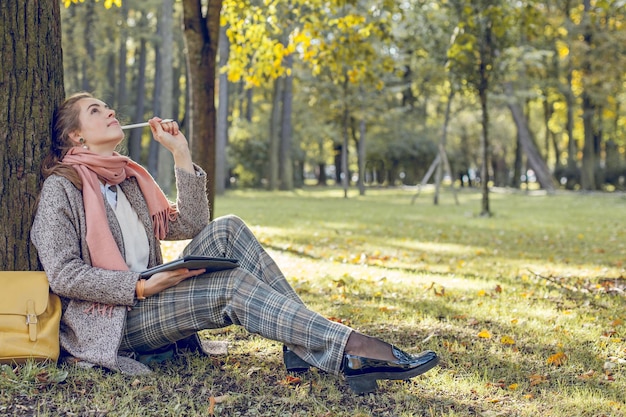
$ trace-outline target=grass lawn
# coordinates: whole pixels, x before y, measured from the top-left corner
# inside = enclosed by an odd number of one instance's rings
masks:
[[[232,213],[244,218],[277,261],[304,301],[316,311],[415,353],[428,348],[440,353],[441,366],[408,382],[381,381],[377,394],[353,395],[344,380],[315,371],[300,378],[288,377],[282,365],[281,345],[233,327],[204,333],[204,338],[229,342],[229,355],[204,358],[189,354],[156,367],[153,375],[135,378],[94,369],[34,365],[17,368],[3,366],[0,373],[0,415],[75,416],[494,416],[626,416],[626,231],[625,225],[626,197],[622,194],[581,194],[533,195],[498,192],[491,193],[492,218],[479,217],[481,195],[471,191],[460,192],[458,206],[447,190],[436,207],[426,189],[412,205],[413,190],[368,190],[365,197],[352,192],[347,200],[339,189],[309,188],[292,192],[233,191],[216,199],[216,216]],[[166,258],[174,258],[185,242],[164,244]]]

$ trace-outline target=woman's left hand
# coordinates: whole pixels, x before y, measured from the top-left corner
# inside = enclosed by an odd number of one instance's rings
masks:
[[[179,129],[178,123],[174,121],[163,123],[161,118],[157,117],[153,117],[148,122],[155,140],[163,145],[172,153],[176,167],[186,170],[189,172],[194,172],[192,161],[187,139]]]

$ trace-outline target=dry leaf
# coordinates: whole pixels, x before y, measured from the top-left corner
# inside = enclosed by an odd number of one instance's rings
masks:
[[[292,375],[287,375],[284,379],[279,382],[283,385],[298,385],[302,382],[300,377],[290,376]]]
[[[250,376],[258,371],[259,371],[263,368],[257,367],[252,367],[248,370],[247,375],[248,376]]]
[[[558,353],[552,355],[547,359],[547,363],[551,365],[558,366],[560,366],[564,364],[567,360],[567,356],[562,352],[556,352]]]
[[[209,404],[208,413],[210,416],[214,416],[214,412],[216,401],[214,397],[212,395],[209,399]]]
[[[535,386],[537,385],[548,381],[546,376],[537,374],[534,374],[529,376],[530,384],[531,386]]]
[[[595,376],[596,372],[593,370],[589,370],[589,371],[577,376],[578,379],[586,380],[591,378]]]

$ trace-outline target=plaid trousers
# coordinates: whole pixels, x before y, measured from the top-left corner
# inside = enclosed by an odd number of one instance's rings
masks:
[[[287,281],[277,265],[262,247],[251,231],[240,218],[230,215],[213,220],[183,251],[183,255],[199,255],[239,259],[240,267],[233,269],[205,274],[187,279],[176,285],[137,303],[128,313],[125,331],[120,349],[140,352],[156,349],[191,335],[200,330],[224,327],[234,324],[243,326],[247,331],[285,344],[307,362],[329,373],[338,374],[340,370],[345,346],[352,329],[342,324],[331,321],[307,308]]]

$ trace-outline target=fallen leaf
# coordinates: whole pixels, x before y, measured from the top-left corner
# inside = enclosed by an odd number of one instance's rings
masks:
[[[302,378],[289,375],[287,375],[284,379],[279,382],[283,385],[298,385],[301,383],[301,379]]]
[[[595,376],[596,372],[593,370],[589,370],[589,371],[577,376],[578,379],[586,380],[591,378]]]
[[[562,352],[556,352],[558,353],[552,355],[547,359],[547,363],[551,365],[557,366],[561,366],[562,365],[566,362],[567,358],[567,356]]]
[[[216,401],[214,397],[212,395],[209,399],[209,404],[208,413],[210,416],[214,416],[214,412]]]
[[[263,368],[257,367],[252,367],[248,370],[247,375],[248,376],[250,376],[258,371],[259,371]]]
[[[530,384],[531,386],[535,386],[548,381],[546,376],[537,374],[534,374],[529,376]]]
[[[492,337],[489,331],[485,329],[484,329],[480,332],[479,332],[477,336],[480,338],[484,338],[488,339]]]
[[[500,341],[501,341],[502,344],[507,345],[513,345],[515,344],[515,340],[512,337],[508,336],[503,336]]]

